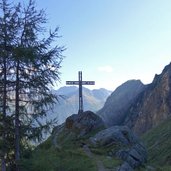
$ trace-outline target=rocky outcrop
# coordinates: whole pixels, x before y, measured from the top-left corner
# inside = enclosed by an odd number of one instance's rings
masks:
[[[87,155],[91,154],[86,150],[88,146],[98,148],[107,148],[110,146],[111,151],[106,150],[109,156],[123,160],[123,164],[117,168],[121,171],[125,168],[128,169],[133,169],[138,167],[146,161],[147,157],[147,153],[145,148],[136,135],[126,126],[114,126],[106,129],[104,123],[100,117],[90,111],[87,111],[80,114],[75,114],[67,118],[65,123],[54,128],[51,138],[53,143],[56,147],[60,149],[65,146],[67,142],[78,145],[83,148]]]
[[[72,136],[75,140],[75,138],[79,138],[86,135],[87,134],[92,132],[93,131],[95,132],[101,130],[105,128],[105,125],[101,118],[92,112],[91,111],[87,111],[79,114],[74,114],[67,118],[65,122],[65,123],[62,124],[57,126],[53,129],[52,136],[51,136],[53,144],[57,147],[59,147],[59,138],[62,134],[62,138],[65,135],[71,138]]]
[[[79,137],[82,136],[86,135],[86,134],[91,132],[92,131],[98,130],[104,128],[104,123],[101,118],[92,112],[91,111],[87,111],[79,114],[75,114],[67,118],[65,124],[65,128],[73,132],[77,132],[77,133]]]
[[[101,131],[96,134],[95,136],[90,138],[90,142],[96,146],[96,145],[99,146],[103,146],[114,143],[114,142],[119,143],[126,144],[124,145],[134,144],[138,142],[138,139],[132,132],[128,127],[124,126],[115,126],[108,128]]]
[[[129,109],[126,113],[128,114],[126,119],[125,120],[125,124],[127,125],[134,130],[137,134],[141,134],[152,128],[156,126],[162,121],[167,119],[171,114],[171,64],[170,64],[164,68],[163,72],[159,75],[155,75],[153,82],[147,86],[145,90],[140,94],[136,101]]]
[[[104,120],[104,122],[108,125],[106,126],[122,125],[124,121],[126,116],[126,112],[131,105],[135,100],[140,93],[144,90],[145,86],[140,80],[129,80],[120,86],[107,98],[106,103],[105,103],[103,108],[96,113]]]
[[[108,146],[114,144],[116,145],[115,148],[109,152],[109,155],[112,156],[116,156],[121,159],[123,160],[123,164],[119,167],[118,166],[118,171],[130,170],[130,171],[138,167],[147,161],[147,152],[145,147],[139,139],[133,133],[128,127],[124,126],[114,126],[109,128],[108,128],[99,132],[94,136],[90,138],[90,143],[95,146],[97,147],[100,146]],[[116,148],[117,145],[118,148]]]

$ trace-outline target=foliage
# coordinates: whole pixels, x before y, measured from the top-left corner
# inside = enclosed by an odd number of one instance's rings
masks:
[[[20,148],[25,146],[29,140],[41,140],[44,131],[49,130],[53,122],[54,121],[46,121],[45,116],[46,118],[47,112],[58,99],[59,98],[52,93],[51,88],[54,84],[55,81],[59,81],[60,69],[63,58],[62,53],[65,48],[54,44],[54,42],[58,37],[58,27],[54,31],[50,31],[47,37],[44,36],[46,32],[44,25],[47,22],[45,14],[43,10],[38,11],[35,6],[35,2],[33,0],[29,0],[28,4],[24,6],[19,3],[18,4],[10,3],[6,0],[0,0],[0,13],[2,14],[0,17],[0,82],[0,113],[1,119],[2,141],[1,145],[2,149],[2,153],[1,157],[2,161],[2,166],[5,167],[4,162],[6,162],[9,154],[15,151],[15,162],[17,166],[20,159],[22,149]],[[6,145],[9,141],[10,137],[14,137],[11,141],[15,147],[9,144],[11,151],[7,149]],[[10,117],[13,131],[9,131],[8,126],[8,118]],[[19,168],[15,169],[19,171]]]
[[[3,140],[4,139],[0,139],[0,149],[4,148],[2,147],[4,146],[6,150],[6,164],[9,165],[14,165],[14,136],[13,131],[14,133],[14,127],[13,120],[10,116],[6,116],[5,120],[6,124],[6,140],[4,145]],[[0,125],[0,137],[2,137],[2,125]],[[2,115],[0,115],[0,123],[2,123]]]

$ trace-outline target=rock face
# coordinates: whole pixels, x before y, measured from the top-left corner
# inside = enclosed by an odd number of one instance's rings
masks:
[[[163,72],[159,75],[155,75],[153,82],[147,86],[145,90],[140,94],[136,101],[129,109],[126,113],[128,114],[126,120],[125,119],[125,124],[132,128],[137,134],[141,134],[154,127],[160,123],[162,121],[167,119],[171,114],[171,63],[164,68]]]
[[[131,80],[126,82],[120,86],[107,98],[106,103],[105,103],[103,108],[96,113],[104,120],[104,121],[107,125],[108,126],[118,125],[122,125],[126,116],[126,112],[131,105],[135,100],[140,93],[144,90],[145,86],[140,80]]]
[[[71,131],[76,132],[78,132],[76,133],[80,135],[78,136],[83,136],[92,131],[97,130],[101,128],[104,128],[104,123],[101,118],[92,112],[91,111],[87,111],[80,114],[75,114],[67,118],[65,124],[65,128]]]
[[[51,138],[54,146],[60,148],[61,145],[61,137],[63,137],[62,139],[64,139],[68,137],[71,139],[75,139],[80,138],[83,136],[84,136],[93,131],[96,132],[105,128],[105,125],[102,119],[97,115],[90,111],[86,111],[81,114],[74,114],[67,118],[66,121],[62,124],[57,126],[53,129]]]
[[[118,166],[118,171],[122,171],[126,170],[131,171],[136,168],[138,167],[147,161],[147,152],[145,146],[140,141],[133,133],[128,127],[124,126],[114,126],[109,128],[108,128],[99,132],[93,137],[90,138],[90,142],[95,146],[107,146],[111,144],[119,144],[119,148],[112,150],[110,150],[112,151],[108,154],[112,156],[116,156],[119,158],[123,160],[123,164],[119,167]]]

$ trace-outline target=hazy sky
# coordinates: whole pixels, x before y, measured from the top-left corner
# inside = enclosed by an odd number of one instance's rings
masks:
[[[67,80],[78,80],[78,71],[83,71],[83,80],[92,80],[96,82],[96,85],[87,87],[88,88],[99,88],[101,87],[113,90],[122,83],[130,79],[139,79],[146,84],[151,82],[155,74],[160,74],[164,66],[170,63],[171,59],[171,0],[47,0],[36,0],[38,8],[42,8],[45,9],[49,21],[46,28],[55,28],[55,26],[60,26],[59,34],[62,36],[59,40],[58,45],[65,45],[67,49],[63,54],[66,56],[62,64],[61,73],[61,84],[58,86],[64,86]]]

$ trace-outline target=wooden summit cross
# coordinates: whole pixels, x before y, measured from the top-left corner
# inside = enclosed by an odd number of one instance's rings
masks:
[[[83,113],[83,102],[82,89],[82,85],[95,85],[95,81],[82,81],[82,71],[79,71],[78,74],[78,81],[66,81],[66,85],[79,85],[79,108],[78,113]]]

